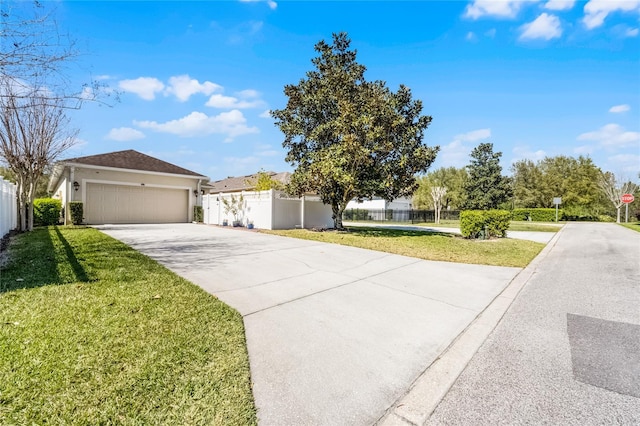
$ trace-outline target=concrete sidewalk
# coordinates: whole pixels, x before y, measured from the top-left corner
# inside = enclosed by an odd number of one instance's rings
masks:
[[[407,390],[416,379],[503,290],[521,270],[513,268],[434,262],[356,248],[194,224],[126,225],[97,227],[104,232],[121,240],[158,261],[236,308],[244,317],[255,399],[260,423],[267,425],[298,424],[338,425],[375,423]]]

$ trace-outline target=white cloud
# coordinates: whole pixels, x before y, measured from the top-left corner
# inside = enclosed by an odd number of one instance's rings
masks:
[[[554,15],[550,15],[546,13],[542,13],[532,22],[523,25],[519,28],[523,31],[518,39],[522,40],[543,39],[548,40],[562,36],[562,30],[560,21],[558,17]]]
[[[550,0],[545,3],[544,8],[548,9],[549,10],[557,10],[559,11],[564,10],[568,10],[572,9],[575,4],[575,0]]]
[[[620,11],[623,12],[640,11],[640,0],[590,0],[584,7],[585,17],[584,15],[583,22],[587,29],[591,29],[596,28],[602,25],[609,14]]]
[[[472,42],[476,42],[477,40],[477,36],[472,32],[468,32],[465,37],[465,40]]]
[[[630,28],[626,30],[624,34],[627,37],[632,38],[638,36],[639,32],[640,32],[638,28]]]
[[[155,121],[134,121],[134,124],[142,128],[147,128],[155,131],[172,134],[182,137],[190,137],[205,136],[213,134],[222,134],[227,136],[226,142],[232,141],[234,137],[247,134],[259,133],[258,128],[247,126],[245,116],[237,109],[214,116],[209,116],[201,112],[193,112],[182,118],[163,123],[159,123]]]
[[[626,112],[630,110],[630,106],[627,104],[623,104],[619,105],[616,105],[611,107],[609,110],[610,113],[621,113]]]
[[[574,148],[573,152],[576,154],[582,155],[587,154],[591,154],[595,151],[595,147],[591,145],[584,145]]]
[[[495,37],[496,33],[497,32],[495,28],[492,28],[484,33],[484,35],[488,37],[493,38]]]
[[[617,154],[607,158],[607,169],[611,170],[614,169],[619,170],[618,175],[621,172],[629,176],[637,176],[640,171],[640,155],[636,154]],[[631,180],[635,180],[632,177]]]
[[[491,136],[491,130],[488,128],[484,129],[480,129],[468,132],[463,134],[459,134],[454,137],[454,140],[458,141],[467,142],[473,142],[486,139]]]
[[[465,8],[464,16],[473,19],[477,19],[486,16],[501,18],[514,18],[522,7],[529,0],[475,0]]]
[[[592,141],[597,143],[602,147],[615,149],[636,146],[640,149],[640,132],[627,131],[621,126],[617,124],[607,124],[599,129],[591,132],[587,132],[582,134],[577,137],[577,140],[582,141]]]
[[[69,148],[69,151],[81,151],[84,147],[88,145],[89,142],[87,140],[79,138],[76,138],[73,145]]]
[[[222,90],[222,86],[208,81],[201,83],[197,79],[192,79],[187,75],[181,75],[179,76],[172,76],[169,80],[169,86],[164,93],[169,94],[174,94],[180,102],[185,102],[193,95],[199,93],[207,95],[211,95],[213,92]]]
[[[135,93],[136,94],[143,99],[147,100],[151,100],[155,99],[155,94],[162,91],[165,86],[160,80],[152,77],[142,77],[132,80],[128,79],[119,81],[119,88],[127,92]]]
[[[213,94],[210,98],[205,105],[211,107],[223,109],[239,109],[256,108],[264,106],[264,102],[259,99],[246,100],[248,99],[240,99],[236,97],[222,95],[220,94]],[[239,93],[241,94],[248,91],[244,91]],[[258,92],[250,91],[252,93],[256,93]]]
[[[546,152],[542,150],[532,151],[529,146],[517,146],[512,149],[513,155],[512,161],[514,162],[522,159],[526,159],[530,160],[534,162],[544,159],[546,155]]]
[[[128,141],[137,140],[145,138],[144,133],[136,129],[130,128],[128,127],[112,128],[104,138],[117,141]]]
[[[271,0],[240,0],[240,2],[252,3],[263,2],[267,3],[270,9],[274,10],[277,8],[277,4],[275,1]]]
[[[257,91],[252,89],[246,89],[239,92],[237,92],[237,94],[240,98],[244,99],[259,98],[261,93]]]
[[[270,110],[266,110],[259,114],[260,119],[261,118],[272,118],[271,116],[271,112]]]
[[[468,158],[472,148],[463,144],[466,142],[476,142],[487,139],[491,136],[491,130],[487,128],[488,129],[480,129],[457,135],[454,137],[452,142],[442,147],[440,152],[438,155],[438,161],[440,166],[448,167],[449,166],[462,167],[468,163]]]

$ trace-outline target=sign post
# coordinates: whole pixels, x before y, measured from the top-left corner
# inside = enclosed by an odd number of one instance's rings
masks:
[[[632,194],[626,193],[628,194],[623,194],[620,199],[625,205],[625,222],[628,223],[628,210],[629,204],[633,202],[634,198],[633,194]]]
[[[558,207],[560,203],[561,205],[562,199],[561,197],[554,197],[553,200],[554,205],[555,203],[556,213],[556,224],[558,221]]]

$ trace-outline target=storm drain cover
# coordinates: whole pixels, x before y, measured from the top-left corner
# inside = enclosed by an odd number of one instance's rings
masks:
[[[574,378],[581,382],[616,392],[640,398],[640,325],[606,320],[567,313],[567,326],[571,352]]]

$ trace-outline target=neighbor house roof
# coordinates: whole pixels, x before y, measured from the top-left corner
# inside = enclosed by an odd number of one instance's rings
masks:
[[[62,161],[64,163],[80,164],[123,169],[139,170],[162,173],[185,175],[197,177],[201,177],[203,175],[133,150],[125,150],[109,153],[73,158]]]
[[[257,179],[258,173],[254,174],[236,177],[229,177],[225,179],[208,183],[205,188],[209,188],[211,193],[221,193],[253,190]],[[289,181],[291,173],[287,172],[282,172],[278,173],[270,171],[271,172],[266,172],[272,179],[286,185]]]

